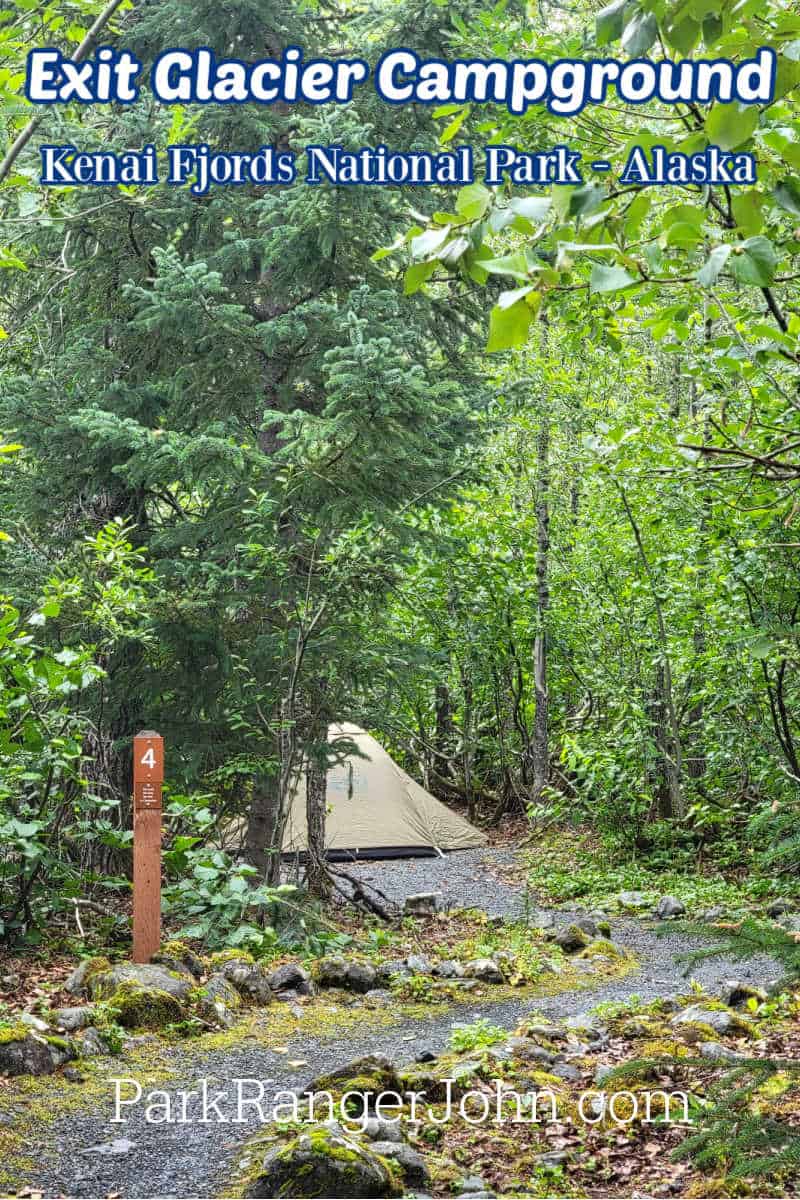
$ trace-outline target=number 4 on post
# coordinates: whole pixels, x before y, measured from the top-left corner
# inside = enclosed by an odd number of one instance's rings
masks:
[[[163,738],[155,731],[145,730],[134,737],[133,773],[134,795],[133,829],[134,838],[133,889],[133,960],[142,963],[148,962],[160,947],[161,869],[161,807],[164,766]]]

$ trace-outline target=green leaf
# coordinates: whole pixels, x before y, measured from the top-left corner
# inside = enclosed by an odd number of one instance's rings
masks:
[[[626,24],[622,36],[622,47],[630,57],[635,58],[645,54],[654,43],[658,35],[658,26],[655,16],[651,13],[645,13],[640,11]]]
[[[552,203],[550,197],[540,197],[533,196],[512,199],[510,205],[511,210],[516,214],[536,223],[545,220],[550,210]]]
[[[757,106],[752,105],[744,106],[737,104],[716,104],[705,119],[705,131],[710,143],[717,145],[723,150],[732,150],[749,140],[759,123],[759,111]]]
[[[775,185],[772,195],[779,206],[794,215],[800,216],[800,181],[793,177],[786,177]]]
[[[441,229],[430,229],[412,239],[410,247],[412,256],[417,259],[430,256],[444,244],[450,233],[450,227],[446,226]]]
[[[630,0],[614,0],[614,2],[600,10],[595,19],[595,26],[596,40],[599,47],[619,39],[623,31],[624,12]]]
[[[568,211],[570,216],[584,217],[597,210],[603,202],[605,195],[603,188],[599,185],[594,183],[590,183],[577,188],[570,194]]]
[[[458,114],[451,120],[442,132],[440,136],[440,142],[443,144],[450,142],[456,135],[463,124],[468,112],[468,108],[462,108]]]
[[[410,295],[415,294],[433,273],[437,266],[436,262],[431,262],[427,263],[414,264],[405,271],[404,278],[404,295]]]
[[[483,269],[493,274],[506,275],[521,279],[526,279],[530,273],[530,268],[525,255],[521,250],[513,254],[485,260],[480,264]]]
[[[506,309],[510,307],[518,301],[522,299],[534,290],[533,284],[522,287],[502,292],[498,298],[497,305],[500,309]]]
[[[533,311],[523,298],[507,308],[501,308],[498,303],[491,311],[489,334],[486,348],[489,353],[510,349],[526,343],[528,330],[534,315]]]
[[[738,247],[734,247],[730,265],[732,274],[739,283],[765,287],[772,283],[778,259],[772,243],[764,236],[757,236],[748,239]]]
[[[491,192],[485,186],[476,183],[467,186],[459,190],[456,200],[456,212],[467,220],[476,220],[483,216],[491,203]]]
[[[709,288],[713,286],[729,258],[732,247],[728,244],[723,244],[713,248],[702,268],[698,271],[697,279],[701,286]]]
[[[589,286],[590,294],[616,292],[633,284],[637,281],[621,266],[608,266],[597,264],[592,269]]]

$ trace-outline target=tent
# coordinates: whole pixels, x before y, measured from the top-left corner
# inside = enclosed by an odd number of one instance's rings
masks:
[[[467,821],[435,798],[398,766],[382,746],[364,730],[354,725],[334,725],[329,728],[329,742],[344,736],[355,744],[363,757],[352,755],[330,768],[327,778],[327,801],[326,840],[328,857],[341,859],[421,856],[481,846],[487,842],[485,836]],[[284,855],[306,850],[306,810],[305,777],[301,774],[294,792],[283,845]]]

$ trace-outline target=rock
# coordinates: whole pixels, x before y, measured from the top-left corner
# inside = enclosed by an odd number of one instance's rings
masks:
[[[405,898],[403,911],[405,916],[424,917],[433,916],[443,908],[443,894],[439,891],[410,895]]]
[[[386,1164],[371,1150],[346,1137],[340,1137],[321,1125],[303,1132],[288,1144],[271,1149],[263,1161],[259,1175],[249,1187],[247,1197],[266,1198],[279,1196],[345,1198],[378,1198],[402,1195],[402,1186],[397,1184]]]
[[[72,1032],[82,1029],[90,1025],[95,1012],[91,1006],[81,1006],[79,1007],[72,1007],[55,1010],[53,1015],[57,1025],[67,1031]]]
[[[736,1008],[745,1006],[750,999],[754,999],[759,1003],[765,1002],[768,997],[766,991],[742,981],[736,980],[728,980],[723,984],[719,993],[719,999],[729,1007]]]
[[[90,1057],[109,1054],[109,1049],[100,1032],[93,1027],[89,1027],[85,1031],[80,1043],[80,1051],[81,1057]]]
[[[600,932],[597,924],[591,916],[579,916],[574,922],[575,926],[592,938],[598,937]]]
[[[412,955],[407,956],[405,962],[407,967],[412,974],[433,974],[432,965],[429,959],[421,955]]]
[[[120,1156],[128,1153],[132,1150],[136,1148],[136,1143],[124,1138],[120,1138],[107,1142],[93,1145],[84,1150],[83,1153],[88,1154],[96,1154],[112,1156]]]
[[[454,960],[443,960],[433,964],[430,972],[437,977],[447,979],[461,978],[464,974],[464,968],[460,963]]]
[[[19,1018],[22,1024],[35,1031],[41,1033],[47,1032],[49,1028],[48,1023],[35,1015],[24,1011]]]
[[[4,991],[13,991],[20,987],[21,983],[21,976],[17,973],[12,972],[0,976],[0,988]]]
[[[415,1054],[415,1061],[419,1063],[428,1063],[436,1061],[438,1057],[436,1053],[429,1049],[424,1049]]]
[[[84,959],[67,979],[65,983],[65,988],[71,995],[84,995],[87,993],[86,982],[86,977],[97,960],[93,959]]]
[[[93,999],[109,999],[120,986],[126,984],[142,990],[154,990],[168,995],[179,1001],[185,1000],[193,985],[192,979],[188,977],[186,972],[176,972],[163,965],[153,963],[141,964],[124,962],[110,966],[108,970],[98,970],[88,976],[85,983]]]
[[[314,988],[309,974],[297,963],[288,963],[277,967],[268,977],[268,983],[271,990],[275,993],[290,991],[298,995],[309,996],[314,994]]]
[[[186,945],[179,941],[170,941],[152,958],[152,962],[163,965],[172,970],[181,973],[187,973],[195,980],[201,979],[205,972],[203,963],[199,956]]]
[[[673,919],[686,913],[685,905],[680,900],[673,896],[669,895],[664,895],[659,900],[654,914],[661,920]]]
[[[594,1074],[593,1081],[595,1087],[601,1087],[608,1079],[614,1069],[614,1067],[610,1065],[599,1065],[596,1069]]]
[[[715,1041],[705,1041],[698,1044],[697,1048],[701,1056],[715,1062],[733,1062],[740,1061],[747,1057],[734,1051]]]
[[[629,890],[631,891],[621,891],[617,896],[617,900],[621,906],[631,908],[636,908],[645,907],[648,902],[641,891]]]
[[[11,1076],[28,1075],[38,1076],[52,1073],[63,1059],[53,1053],[50,1042],[29,1033],[24,1025],[8,1030],[0,1031],[0,1073]]]
[[[323,958],[316,963],[314,973],[316,982],[322,987],[347,988],[347,974],[348,964],[344,957],[338,955]]]
[[[332,956],[321,960],[317,963],[315,971],[316,982],[322,987],[334,987],[361,993],[365,993],[374,988],[378,978],[377,970],[369,963],[348,962],[343,956]]]
[[[767,915],[772,918],[778,917],[786,913],[791,912],[792,908],[791,902],[785,899],[776,899],[769,904],[766,910]]]
[[[478,980],[482,982],[498,984],[504,981],[502,973],[498,965],[494,960],[486,958],[472,960],[464,966],[464,973],[467,978]]]
[[[800,933],[800,914],[796,915],[784,915],[779,921],[779,923],[784,930],[791,933]]]
[[[555,915],[547,910],[533,909],[527,914],[527,923],[531,928],[545,930],[554,928],[556,921]]]
[[[377,980],[377,972],[371,964],[365,963],[350,963],[347,968],[346,975],[346,985],[349,990],[359,993],[366,993],[373,989]]]
[[[572,1082],[579,1080],[581,1078],[581,1074],[579,1070],[571,1064],[565,1062],[563,1063],[553,1063],[549,1068],[550,1073],[565,1081]]]
[[[127,970],[127,963],[111,972],[91,977],[90,988],[94,999],[107,1000],[117,1011],[116,1021],[124,1027],[156,1029],[183,1020],[184,1010],[180,999],[171,991],[143,984]],[[191,989],[188,980],[174,978],[164,967],[151,967],[146,963],[149,971],[162,973],[185,997]],[[142,978],[159,976],[147,976],[143,973]]]
[[[569,1157],[567,1151],[549,1151],[535,1156],[534,1160],[538,1167],[554,1169],[562,1167]]]
[[[742,1032],[749,1026],[744,1017],[736,1016],[725,1009],[711,1009],[705,1008],[700,1004],[695,1004],[676,1014],[671,1020],[671,1025],[695,1024],[706,1025],[719,1034],[724,1034],[733,1031]]]
[[[539,1062],[548,1065],[555,1060],[555,1055],[538,1044],[533,1038],[514,1036],[509,1039],[501,1049],[505,1051],[503,1057],[513,1057],[525,1062]]]
[[[390,990],[383,988],[372,988],[364,994],[364,1003],[372,1007],[380,1007],[388,1003],[392,1002],[394,998]]]
[[[720,906],[715,906],[700,913],[700,919],[706,923],[717,921],[724,917],[725,913],[724,907]]]
[[[76,1068],[68,1066],[64,1068],[63,1073],[64,1078],[73,1083],[80,1083],[84,1082],[85,1078]]]
[[[363,1127],[363,1132],[369,1140],[381,1142],[403,1142],[400,1120],[392,1121],[383,1118],[374,1116],[367,1119]]]
[[[430,1175],[424,1159],[421,1154],[406,1143],[388,1140],[386,1141],[374,1141],[371,1146],[373,1152],[396,1162],[402,1170],[405,1182],[410,1187],[416,1187],[425,1186],[430,1180]]]
[[[574,923],[560,929],[555,935],[554,940],[568,955],[586,948],[590,943],[590,938],[583,929]]]
[[[464,1178],[456,1184],[457,1195],[473,1195],[487,1190],[487,1186],[484,1180],[479,1175],[471,1175]]]
[[[241,1008],[242,999],[234,985],[220,972],[211,975],[207,982],[198,989],[197,998],[197,1009],[199,1016],[205,1020],[218,1024],[225,1028],[230,1028],[237,1020],[236,1011]]]
[[[268,1005],[272,999],[272,993],[268,980],[268,975],[261,965],[243,958],[235,958],[219,964],[216,972],[221,975],[233,985],[241,996],[257,1005]]]
[[[592,1013],[579,1013],[566,1019],[565,1024],[567,1028],[583,1034],[591,1042],[597,1042],[606,1039],[608,1035],[608,1031]]]
[[[314,1079],[304,1088],[303,1092],[339,1091],[354,1090],[365,1092],[402,1091],[395,1066],[386,1056],[378,1054],[370,1054],[351,1061]]]
[[[405,961],[403,960],[390,960],[379,965],[377,969],[377,976],[381,981],[390,982],[394,979],[402,979],[408,977],[411,973]]]

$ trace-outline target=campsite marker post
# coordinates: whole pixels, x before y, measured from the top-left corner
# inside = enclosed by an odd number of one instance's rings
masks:
[[[156,731],[144,730],[133,738],[133,775],[134,797],[133,828],[134,839],[133,860],[133,961],[146,964],[159,949],[161,928],[161,846],[162,786],[164,775],[164,759],[163,738]]]

